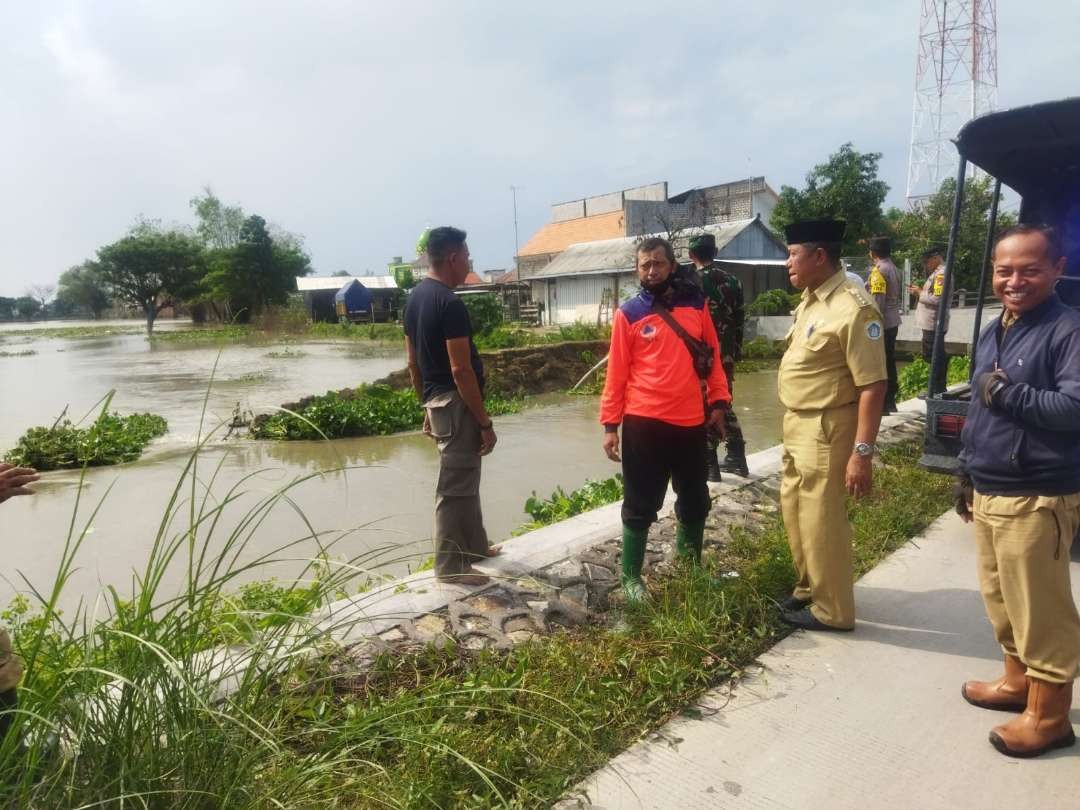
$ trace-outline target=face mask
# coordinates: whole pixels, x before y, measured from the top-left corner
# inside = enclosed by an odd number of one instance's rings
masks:
[[[655,297],[661,295],[668,290],[671,285],[671,278],[670,276],[663,281],[654,285],[650,285],[642,284],[643,289],[644,289]]]

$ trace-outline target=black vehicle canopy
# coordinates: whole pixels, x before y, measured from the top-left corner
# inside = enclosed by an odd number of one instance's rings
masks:
[[[1080,96],[992,113],[972,120],[962,128],[955,140],[960,156],[1019,193],[1023,199],[1021,221],[1040,221],[1063,228],[1080,230]]]

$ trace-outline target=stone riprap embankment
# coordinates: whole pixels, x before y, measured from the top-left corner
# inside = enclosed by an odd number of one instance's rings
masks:
[[[436,583],[430,573],[414,575],[401,582],[333,604],[322,619],[329,632],[349,650],[343,663],[354,672],[383,652],[414,650],[429,643],[455,642],[465,649],[506,649],[516,643],[576,625],[611,622],[622,599],[619,583],[620,533],[619,504],[614,504],[508,541],[502,555],[477,566],[493,577],[490,585],[473,589]],[[705,549],[722,550],[733,530],[754,528],[770,519],[779,510],[779,447],[751,457],[751,478],[726,477],[723,484],[712,485],[713,504],[706,526]],[[646,580],[663,573],[674,562],[674,525],[670,492],[665,514],[652,529],[646,555]],[[910,411],[886,418],[878,444],[891,445],[923,435],[924,417]]]

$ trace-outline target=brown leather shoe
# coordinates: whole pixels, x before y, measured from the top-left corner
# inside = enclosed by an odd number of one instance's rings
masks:
[[[1027,707],[1028,685],[1026,675],[1026,668],[1018,657],[1006,654],[1004,674],[998,681],[988,682],[971,680],[963,684],[961,692],[965,700],[973,705],[983,708],[996,710],[1022,712]]]
[[[998,751],[1008,756],[1024,758],[1034,757],[1051,750],[1071,746],[1077,741],[1069,719],[1073,687],[1072,682],[1060,684],[1028,677],[1028,698],[1025,712],[1008,723],[996,727],[990,732],[989,740]]]

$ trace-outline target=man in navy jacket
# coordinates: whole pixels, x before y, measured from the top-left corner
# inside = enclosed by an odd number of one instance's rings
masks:
[[[1004,676],[993,682],[969,681],[961,687],[965,700],[980,707],[1022,713],[990,731],[990,743],[1007,756],[1029,757],[1076,743],[1069,717],[1074,680],[1080,673],[1080,619],[1071,592],[1069,573],[1070,546],[1080,524],[1080,314],[1066,306],[1053,291],[1066,266],[1059,239],[1051,227],[1019,224],[999,234],[993,253],[993,291],[1003,304],[1002,317],[983,333],[977,346],[972,396],[960,458],[964,474],[957,491],[957,512],[967,521],[974,520],[980,584],[987,613],[1005,656]]]

